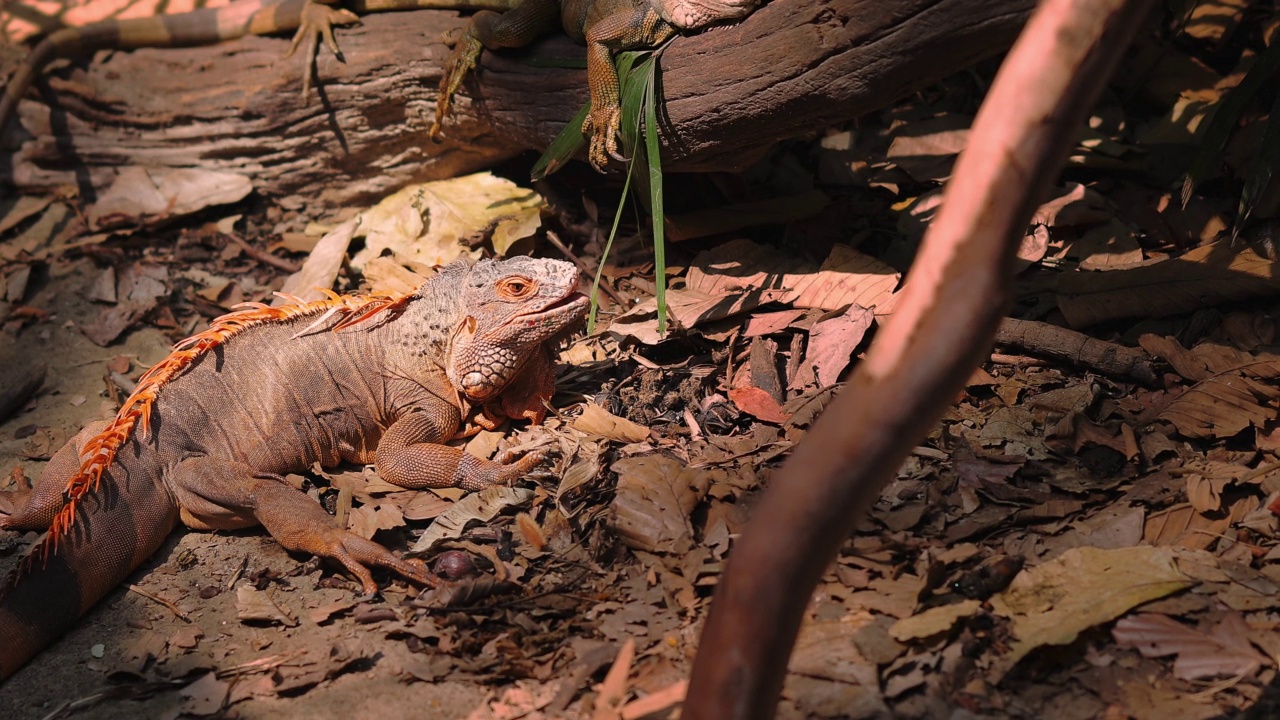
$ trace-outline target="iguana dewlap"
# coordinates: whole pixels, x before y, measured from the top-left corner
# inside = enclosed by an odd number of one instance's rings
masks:
[[[437,138],[453,97],[465,76],[474,67],[482,49],[522,47],[560,27],[567,35],[587,46],[587,69],[591,106],[581,128],[589,140],[588,158],[594,167],[603,171],[610,156],[619,157],[617,139],[620,124],[619,81],[612,54],[621,50],[655,48],[679,31],[694,31],[716,23],[745,17],[757,7],[761,0],[523,0],[513,9],[503,14],[490,11],[478,11],[463,30],[441,82],[431,136]]]
[[[149,371],[112,421],[88,427],[52,458],[29,496],[12,498],[20,511],[0,518],[0,529],[51,529],[0,594],[0,679],[13,673],[154,552],[179,521],[196,529],[235,529],[260,524],[287,549],[333,558],[358,578],[366,595],[377,591],[368,567],[384,567],[420,584],[437,582],[420,564],[403,561],[378,544],[341,529],[318,504],[282,479],[283,474],[341,462],[375,463],[382,479],[409,489],[456,486],[471,490],[515,481],[541,461],[535,453],[508,465],[484,460],[447,445],[468,417],[487,427],[506,417],[542,420],[555,385],[549,345],[581,323],[588,301],[577,291],[577,268],[561,261],[519,258],[446,267],[410,296],[339,299],[282,308],[258,307],[218,318],[208,330],[179,344],[175,352]]]

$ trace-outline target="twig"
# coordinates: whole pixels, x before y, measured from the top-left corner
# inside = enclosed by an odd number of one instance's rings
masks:
[[[278,257],[252,246],[237,236],[229,234],[225,236],[227,240],[238,246],[249,256],[260,263],[274,267],[288,273],[296,273],[301,269],[301,265],[292,261]]]
[[[590,281],[595,280],[591,268],[562,242],[554,232],[548,230],[546,234],[548,240],[563,254],[575,264],[586,279]],[[624,309],[627,305],[624,299],[619,296],[616,291],[607,284],[602,283],[598,286],[614,302]]]
[[[169,601],[148,592],[135,584],[127,584],[127,589],[153,601],[166,607],[177,617],[182,621],[190,623],[191,621],[187,615],[174,604]]]

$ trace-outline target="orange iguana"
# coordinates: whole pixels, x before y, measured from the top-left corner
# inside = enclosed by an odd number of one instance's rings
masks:
[[[289,54],[305,39],[308,44],[304,60],[303,97],[309,93],[313,62],[321,37],[338,58],[342,58],[331,28],[359,22],[356,14],[329,6],[338,3],[359,12],[436,8],[480,9],[463,30],[441,82],[431,137],[438,138],[452,99],[482,50],[521,47],[559,28],[588,47],[587,68],[591,105],[582,130],[590,139],[589,160],[603,171],[610,155],[618,157],[617,138],[619,119],[618,79],[612,56],[618,50],[656,47],[679,30],[697,30],[714,23],[746,17],[761,0],[277,0],[239,0],[225,7],[177,14],[101,22],[58,30],[41,41],[0,95],[0,132],[6,127],[18,104],[42,69],[54,59],[111,48],[171,47],[210,44],[250,35],[278,34],[296,30]]]
[[[260,524],[286,548],[335,559],[359,580],[366,595],[377,591],[368,566],[381,566],[417,583],[438,583],[421,563],[402,560],[378,544],[342,529],[318,504],[282,479],[285,473],[342,462],[374,462],[383,479],[405,488],[456,487],[472,490],[515,481],[542,461],[536,452],[509,464],[480,459],[442,443],[456,436],[464,419],[491,428],[506,418],[541,420],[555,385],[549,344],[576,328],[585,316],[587,299],[577,291],[577,268],[562,261],[519,258],[448,266],[409,296],[342,297],[281,308],[258,306],[218,318],[209,329],[178,344],[172,354],[148,371],[112,421],[89,426],[52,457],[33,491],[9,494],[18,510],[0,518],[0,529],[50,529],[0,593],[0,680],[56,638],[158,548],[179,521],[194,529],[234,529]]]

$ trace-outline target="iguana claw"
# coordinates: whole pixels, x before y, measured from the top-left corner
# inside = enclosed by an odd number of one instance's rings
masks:
[[[627,159],[619,151],[617,139],[620,125],[620,108],[616,106],[600,108],[592,107],[583,122],[582,130],[583,135],[590,138],[588,158],[592,166],[601,172],[605,171],[609,163],[609,157],[625,162]]]
[[[435,119],[429,131],[431,139],[438,142],[440,138],[442,125],[451,105],[452,98],[460,86],[465,77],[475,66],[483,47],[481,41],[471,34],[464,32],[460,38],[445,38],[454,45],[454,50],[447,65],[439,87],[436,105]]]
[[[304,67],[302,93],[304,105],[308,102],[310,90],[314,79],[315,67],[320,40],[323,38],[325,44],[340,62],[346,62],[332,31],[335,26],[342,27],[358,24],[360,19],[353,13],[344,9],[331,7],[316,0],[307,3],[302,10],[300,23],[285,57],[292,57],[305,39],[306,45],[304,52]]]

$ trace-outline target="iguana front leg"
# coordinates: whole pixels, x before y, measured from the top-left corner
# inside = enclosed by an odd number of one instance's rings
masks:
[[[196,457],[181,461],[168,477],[180,508],[180,517],[188,526],[198,529],[235,529],[260,524],[285,548],[335,560],[360,581],[364,595],[373,595],[378,589],[368,568],[374,566],[386,568],[414,582],[434,586],[440,581],[421,564],[400,559],[379,544],[345,530],[316,502],[275,475],[256,473],[249,465],[208,457]]]
[[[439,444],[453,437],[459,426],[458,411],[453,407],[441,412],[418,411],[405,415],[392,424],[380,441],[376,453],[376,467],[383,480],[410,489],[457,487],[473,491],[496,485],[509,485],[534,469],[544,459],[541,452],[533,452],[525,455],[516,462],[505,464],[475,457],[458,448]]]

